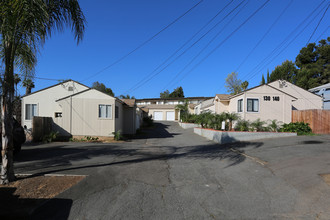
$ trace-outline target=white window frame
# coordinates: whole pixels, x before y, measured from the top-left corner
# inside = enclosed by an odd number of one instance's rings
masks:
[[[241,113],[242,111],[243,113],[244,107],[244,99],[242,98],[243,99],[238,99],[237,102],[237,112]],[[239,105],[240,103],[241,100],[241,106]]]
[[[38,104],[25,104],[25,120],[32,120],[34,116],[38,116],[39,115],[38,112],[39,114],[38,108]],[[30,115],[26,115],[28,114],[28,108],[30,112]],[[33,109],[33,106],[35,106],[35,109]]]
[[[113,112],[112,105],[108,104],[99,104],[98,107],[98,118],[101,119],[112,119],[112,114]],[[102,105],[103,107],[104,105],[105,109],[104,112],[100,109]]]
[[[246,112],[249,113],[259,113],[260,111],[260,99],[258,98],[253,97],[249,98],[246,98]],[[258,111],[253,111],[253,108],[252,111],[249,111],[248,108],[248,101],[249,99],[254,100],[258,100]],[[252,109],[254,105],[252,101]]]

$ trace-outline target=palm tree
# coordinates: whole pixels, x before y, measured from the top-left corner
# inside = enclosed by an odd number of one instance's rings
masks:
[[[184,100],[184,102],[185,103],[176,105],[175,109],[180,111],[180,118],[182,121],[183,122],[187,122],[187,121],[189,117],[189,100]]]
[[[27,95],[31,93],[32,89],[33,88],[35,87],[34,82],[30,79],[25,79],[22,84],[24,85],[22,86],[26,88],[26,94],[24,95]]]
[[[17,90],[17,86],[18,84],[21,80],[20,76],[17,74],[15,74],[14,77],[15,90],[16,92],[15,96],[17,97],[17,93],[18,95]]]
[[[32,72],[36,63],[35,57],[39,47],[44,43],[46,38],[50,36],[53,30],[63,30],[63,26],[70,26],[78,43],[82,40],[85,24],[85,18],[79,6],[78,0],[0,0],[0,24],[1,50],[3,53],[3,60],[5,71],[2,86],[2,120],[2,162],[0,178],[0,183],[5,184],[15,179],[13,165],[13,153],[12,118],[13,106],[12,102],[14,95],[14,66],[19,67],[26,70],[25,73]]]
[[[237,113],[233,112],[231,113],[226,113],[226,118],[229,122],[229,131],[233,130],[232,129],[232,122],[238,119],[239,119],[239,117]]]
[[[135,99],[135,97],[134,96],[130,96],[129,94],[125,95],[121,95],[119,96],[121,100],[122,99]]]

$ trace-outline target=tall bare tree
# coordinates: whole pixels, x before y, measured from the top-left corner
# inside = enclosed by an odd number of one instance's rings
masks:
[[[78,44],[82,39],[85,27],[85,18],[79,4],[78,0],[0,0],[0,31],[1,49],[3,56],[1,60],[4,64],[5,70],[4,76],[2,82],[2,98],[1,102],[2,112],[2,163],[0,177],[0,184],[6,184],[15,179],[13,164],[13,138],[12,134],[13,126],[12,120],[13,114],[14,80],[14,68],[17,66],[22,69],[25,73],[33,71],[36,61],[36,53],[38,49],[45,41],[45,39],[51,35],[52,31],[61,30],[66,26],[71,27]]]

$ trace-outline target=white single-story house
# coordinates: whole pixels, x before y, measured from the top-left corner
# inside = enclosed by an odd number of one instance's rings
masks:
[[[307,90],[313,93],[322,97],[323,99],[323,109],[330,110],[330,83],[328,83],[323,85]]]
[[[284,123],[290,123],[292,116],[292,103],[297,100],[297,98],[274,87],[267,84],[265,84],[247,90],[241,93],[229,97],[230,100],[229,105],[229,112],[235,112],[239,115],[241,119],[253,121],[259,118],[261,121],[274,120],[275,119]]]
[[[140,99],[136,100],[136,103],[139,108],[147,109],[148,115],[152,117],[155,121],[178,121],[180,118],[180,111],[175,107],[179,104],[184,104],[184,100],[188,100],[189,104],[189,108],[187,109],[190,109],[192,105],[195,105],[200,103],[205,100],[212,98],[213,97],[188,97],[184,98],[152,98]]]
[[[297,86],[283,80],[278,80],[273,82],[251,88],[235,95],[217,94],[212,101],[212,99],[206,100],[195,107],[195,114],[199,114],[205,111],[210,111],[208,112],[219,114],[223,112],[234,112],[238,114],[241,119],[252,121],[259,119],[263,121],[276,120],[285,123],[290,123],[292,118],[292,110],[322,109],[322,97],[316,95]]]
[[[121,131],[124,134],[134,134],[137,128],[136,111],[136,105],[128,105],[123,101],[72,80],[68,80],[50,87],[43,89],[22,97],[22,121],[22,125],[32,129],[32,124],[33,116],[50,117],[53,119],[53,130],[58,132],[64,136],[113,136],[113,132]]]
[[[297,98],[297,100],[292,103],[292,109],[295,110],[301,110],[318,109],[322,109],[323,105],[322,97],[306,90],[284,80],[276,80],[276,81],[269,83],[268,84],[268,85],[278,89]]]

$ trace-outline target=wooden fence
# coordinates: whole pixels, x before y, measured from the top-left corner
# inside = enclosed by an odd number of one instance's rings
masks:
[[[310,126],[313,132],[313,133],[320,134],[330,134],[330,110],[293,110],[292,113],[292,122],[302,122],[309,123]]]
[[[34,116],[33,119],[33,128],[32,133],[33,141],[42,141],[42,138],[46,135],[47,135],[52,131],[52,127],[53,121],[51,117],[38,117]]]

